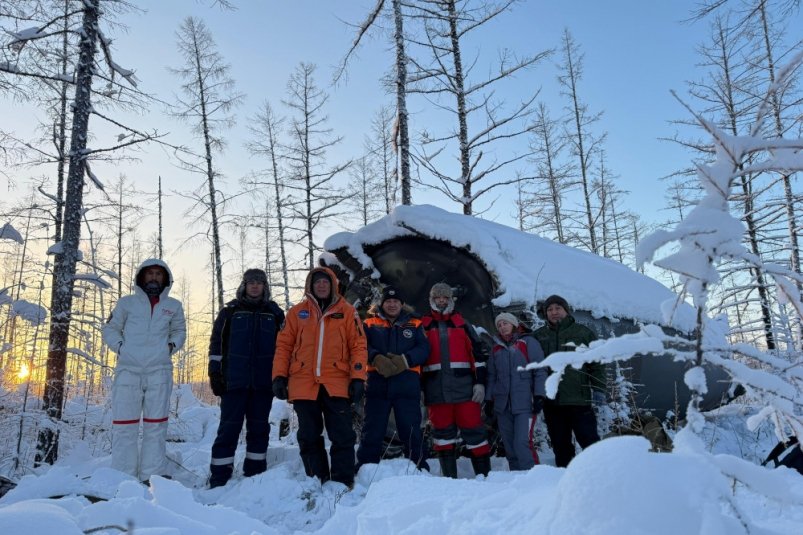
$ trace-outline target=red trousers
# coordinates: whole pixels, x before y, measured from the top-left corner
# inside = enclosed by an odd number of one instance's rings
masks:
[[[437,451],[446,451],[453,450],[457,444],[458,430],[463,440],[473,456],[478,457],[490,454],[490,447],[487,440],[486,431],[481,416],[480,404],[470,401],[451,404],[447,403],[428,405],[429,418],[432,425],[433,449]]]

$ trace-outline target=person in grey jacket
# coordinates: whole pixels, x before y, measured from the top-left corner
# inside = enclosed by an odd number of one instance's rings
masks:
[[[186,336],[186,324],[182,303],[169,295],[173,282],[172,274],[167,264],[159,259],[148,259],[141,264],[136,273],[134,294],[120,298],[103,330],[103,339],[110,349],[117,353],[114,382],[112,386],[112,467],[146,481],[153,475],[165,475],[165,459],[169,404],[172,387],[172,355],[183,346]],[[138,441],[140,424],[142,428],[141,449]]]
[[[542,411],[545,397],[545,383],[548,371],[542,367],[531,371],[519,371],[518,368],[523,367],[532,362],[541,362],[545,357],[538,341],[531,336],[519,336],[519,322],[516,317],[504,311],[496,317],[495,324],[498,332],[491,356],[488,361],[488,380],[485,410],[488,417],[492,414],[496,417],[510,470],[529,470],[539,461],[532,440],[532,429],[538,414]]]

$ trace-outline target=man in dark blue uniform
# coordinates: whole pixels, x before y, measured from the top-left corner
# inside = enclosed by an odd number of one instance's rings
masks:
[[[419,467],[429,469],[426,462],[427,448],[423,446],[423,437],[421,429],[421,403],[420,365],[425,362],[429,354],[429,345],[419,319],[413,317],[411,309],[405,306],[399,291],[390,285],[383,290],[379,308],[371,311],[373,315],[364,322],[364,326],[368,347],[368,377],[365,408],[365,417],[360,444],[357,453],[358,467],[367,463],[379,463],[382,452],[382,447],[391,409],[394,413],[398,437],[402,443],[405,456]]]
[[[210,341],[208,372],[213,393],[221,398],[221,412],[219,428],[212,448],[210,488],[224,485],[232,477],[237,442],[245,419],[246,425],[246,450],[242,473],[247,477],[264,472],[267,467],[267,451],[269,436],[269,415],[272,403],[271,376],[277,335],[284,320],[284,313],[275,302],[271,300],[265,272],[259,269],[249,269],[244,274],[235,299],[227,304],[220,312],[214,324]]]

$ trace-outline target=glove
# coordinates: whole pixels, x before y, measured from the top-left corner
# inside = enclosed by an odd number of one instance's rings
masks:
[[[539,395],[535,395],[532,399],[532,408],[531,415],[537,415],[541,413],[543,409],[544,405],[544,397]]]
[[[386,358],[389,358],[392,363],[394,367],[394,371],[392,375],[396,375],[405,371],[409,369],[409,365],[405,356],[398,354],[388,353]]]
[[[606,396],[604,392],[598,390],[592,389],[592,406],[599,408],[607,404]]]
[[[386,356],[382,354],[377,354],[373,360],[373,365],[376,369],[379,374],[386,378],[391,376],[395,374],[395,367],[391,359]]]
[[[485,389],[484,385],[480,384],[474,384],[473,388],[471,400],[476,403],[482,403],[485,398]]]
[[[494,402],[491,400],[489,400],[485,402],[484,407],[484,412],[487,418],[489,419],[493,418],[494,414]]]
[[[359,379],[352,379],[349,385],[348,393],[352,403],[357,404],[363,399],[364,395],[365,388],[364,381]]]
[[[215,396],[221,396],[226,393],[227,388],[225,380],[223,375],[221,361],[210,360],[208,364],[208,373],[210,384],[212,391]]]
[[[272,389],[274,396],[278,399],[283,400],[287,400],[289,396],[288,383],[287,377],[279,376],[274,379],[272,383]]]

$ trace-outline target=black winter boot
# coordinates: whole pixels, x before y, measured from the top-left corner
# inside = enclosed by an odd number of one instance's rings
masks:
[[[210,465],[210,473],[209,488],[214,488],[224,486],[230,479],[233,473],[233,464],[229,464],[225,465]]]
[[[440,454],[439,459],[441,471],[441,476],[446,477],[457,479],[457,466],[455,453],[456,452],[453,451],[449,452]]]
[[[474,457],[471,458],[472,466],[476,475],[482,475],[487,477],[491,467],[490,455],[482,455],[484,456]]]
[[[301,456],[307,477],[316,477],[323,483],[330,480],[330,471],[328,457],[325,450],[318,450],[306,455]]]

